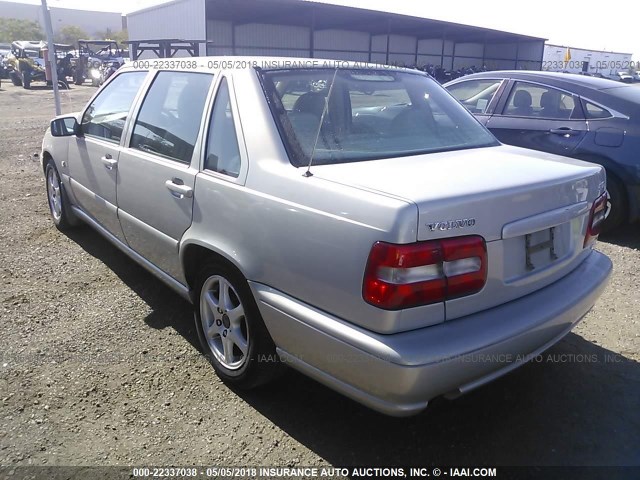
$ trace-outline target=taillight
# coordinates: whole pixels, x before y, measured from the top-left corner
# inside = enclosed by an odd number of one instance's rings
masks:
[[[586,234],[584,242],[584,246],[585,248],[595,243],[602,229],[603,224],[606,218],[606,211],[608,199],[608,195],[606,192],[595,200],[592,206],[588,220]]]
[[[479,292],[485,286],[487,271],[487,257],[485,240],[479,236],[466,236],[401,245],[378,242],[372,246],[365,272],[363,287],[363,298],[369,303],[383,309],[394,310],[435,303]]]

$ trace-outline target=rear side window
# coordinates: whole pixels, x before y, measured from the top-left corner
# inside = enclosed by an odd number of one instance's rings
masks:
[[[82,131],[87,136],[100,138],[115,143],[119,143],[131,107],[136,95],[148,72],[137,71],[123,73],[114,78],[100,93],[89,106],[82,117]]]
[[[586,118],[589,119],[596,119],[609,118],[613,115],[607,110],[592,103],[585,101],[584,103]]]
[[[207,96],[214,76],[209,74],[186,72],[161,71],[157,75],[145,98],[135,123],[130,147],[184,163],[190,163],[200,127]]]
[[[205,163],[205,169],[231,176],[237,178],[239,175],[241,162],[236,130],[230,101],[229,90],[226,78],[222,80],[217,94],[212,115],[207,143],[207,147]]]
[[[503,114],[511,116],[530,117],[552,119],[567,119],[571,118],[576,107],[576,103],[573,96],[564,92],[553,88],[540,85],[535,85],[517,81],[511,93]]]
[[[485,114],[491,101],[500,87],[502,80],[471,80],[458,83],[447,87],[451,94],[463,104],[468,109],[475,114]]]

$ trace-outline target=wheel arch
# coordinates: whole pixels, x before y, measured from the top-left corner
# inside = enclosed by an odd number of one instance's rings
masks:
[[[47,150],[43,150],[42,154],[41,163],[41,168],[43,172],[43,174],[46,174],[46,167],[49,161],[54,161],[53,157],[49,151]]]
[[[180,261],[182,266],[185,279],[189,288],[189,294],[194,304],[196,299],[194,289],[199,266],[205,261],[210,260],[216,261],[234,270],[244,278],[246,279],[247,277],[238,261],[228,255],[221,249],[211,244],[193,239],[190,239],[183,242],[180,249]]]

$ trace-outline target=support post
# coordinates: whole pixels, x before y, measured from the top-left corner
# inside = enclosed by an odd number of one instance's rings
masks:
[[[52,26],[50,14],[47,4],[47,0],[41,0],[46,33],[47,35],[49,64],[51,65],[51,73],[53,88],[56,117],[61,114],[61,108],[58,84],[57,68]]]

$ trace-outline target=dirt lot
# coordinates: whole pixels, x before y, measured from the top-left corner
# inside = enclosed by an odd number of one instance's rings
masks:
[[[292,371],[272,387],[250,393],[234,392],[222,384],[199,353],[189,305],[87,227],[66,236],[57,231],[50,220],[38,157],[41,139],[53,110],[50,90],[25,91],[3,82],[0,92],[0,316],[0,465],[395,465],[640,465],[640,226],[629,227],[601,241],[598,248],[614,260],[615,272],[608,290],[578,328],[544,357],[485,387],[455,401],[436,400],[424,414],[410,419],[393,419],[376,414]],[[62,100],[65,113],[80,108],[95,90],[89,86],[73,88]]]

